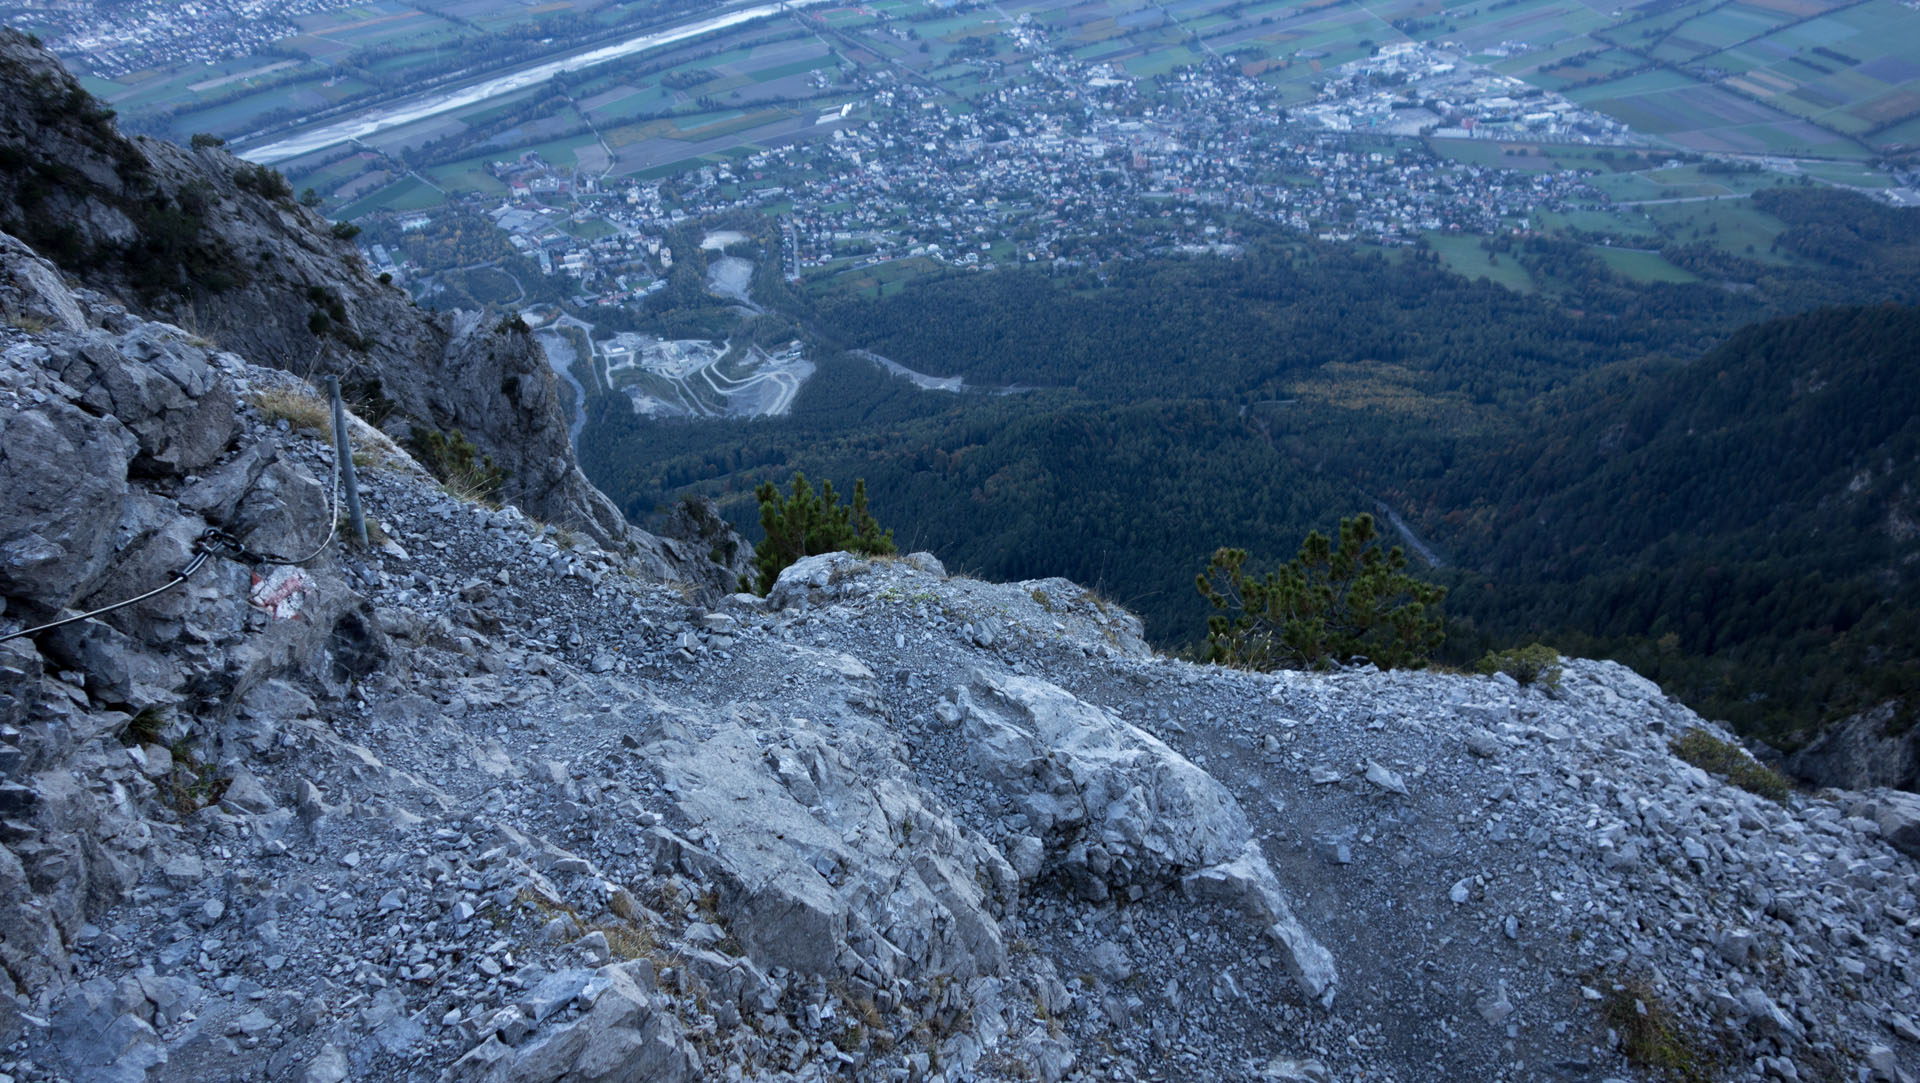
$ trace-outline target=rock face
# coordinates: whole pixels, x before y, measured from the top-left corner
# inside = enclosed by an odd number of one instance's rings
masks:
[[[1920,726],[1902,723],[1902,704],[1893,700],[1822,730],[1816,739],[1787,758],[1788,768],[1797,776],[1815,785],[1857,790],[1886,787],[1910,790],[1920,789]]]
[[[601,545],[640,545],[681,579],[715,578],[703,550],[669,546],[628,526],[617,508],[585,480],[568,442],[555,379],[531,334],[514,320],[422,311],[399,288],[374,279],[352,242],[336,237],[326,219],[295,202],[283,179],[214,147],[190,150],[147,138],[126,139],[52,56],[9,28],[0,39],[0,229],[29,238],[52,260],[142,315],[175,323],[243,357],[308,376],[336,373],[355,395],[387,399],[389,434],[404,441],[413,426],[463,435],[508,473],[500,496],[538,518],[590,536]],[[72,309],[44,309],[22,314],[76,330]]]
[[[741,590],[752,570],[753,550],[721,515],[716,504],[708,497],[690,494],[681,499],[667,517],[661,531],[663,541],[677,544],[686,550],[678,559],[677,566],[693,570],[718,595]]]
[[[353,418],[367,512],[382,528],[365,548],[334,532],[329,444],[301,421],[313,393],[300,379],[130,312],[0,237],[0,636],[157,590],[98,617],[0,641],[0,1031],[0,1078],[170,1082],[217,1079],[462,1081],[1384,1079],[1652,1079],[1637,1030],[1661,1022],[1664,1048],[1715,1060],[1726,1079],[1911,1079],[1920,1069],[1920,841],[1914,796],[1897,791],[1762,799],[1675,758],[1667,742],[1704,723],[1622,666],[1570,660],[1557,690],[1439,673],[1245,674],[1155,657],[1133,617],[1063,579],[994,585],[949,576],[934,557],[812,556],[787,569],[766,600],[661,578],[706,538],[612,545],[449,494],[399,447]],[[476,370],[492,334],[450,322]]]

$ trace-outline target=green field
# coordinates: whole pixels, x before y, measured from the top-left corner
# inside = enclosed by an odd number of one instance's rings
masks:
[[[402,211],[421,210],[443,205],[446,197],[429,185],[413,177],[405,177],[338,210],[330,212],[330,216],[338,220],[349,221],[380,210]]]
[[[1893,180],[1884,172],[1853,163],[1804,161],[1799,164],[1800,172],[1829,183],[1852,187],[1871,188],[1884,188],[1892,186]]]
[[[1641,208],[1649,220],[1660,226],[1681,243],[1704,241],[1734,253],[1760,259],[1769,259],[1768,247],[1785,227],[1779,220],[1757,209],[1747,199],[1723,199],[1705,202],[1652,205]]]
[[[1651,167],[1668,158],[1672,152],[1642,151],[1616,147],[1600,147],[1547,143],[1526,140],[1440,139],[1425,139],[1426,146],[1440,157],[1465,164],[1530,172],[1553,172],[1571,170],[1593,171],[1597,173],[1630,173]]]
[[[491,195],[505,194],[507,186],[488,172],[486,166],[494,159],[490,156],[430,167],[424,171],[436,184],[449,191],[471,191]]]
[[[1528,271],[1510,256],[1503,258],[1480,247],[1487,238],[1469,234],[1449,234],[1433,232],[1425,235],[1428,244],[1435,250],[1450,269],[1470,279],[1485,278],[1520,293],[1533,293],[1537,287]]]
[[[1657,251],[1625,249],[1594,245],[1591,250],[1613,271],[1633,281],[1645,283],[1681,283],[1699,281],[1697,276],[1669,262]]]
[[[906,257],[868,266],[849,267],[834,274],[810,276],[807,289],[817,294],[846,293],[862,293],[868,296],[885,297],[898,293],[913,279],[923,275],[947,273],[944,265],[924,257]]]
[[[1565,212],[1549,211],[1536,212],[1533,222],[1535,227],[1549,233],[1572,231],[1608,235],[1628,241],[1638,238],[1654,238],[1658,236],[1655,224],[1643,213],[1632,207],[1618,210],[1578,210]]]

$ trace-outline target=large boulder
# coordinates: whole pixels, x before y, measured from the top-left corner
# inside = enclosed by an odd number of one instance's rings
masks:
[[[1920,858],[1920,794],[1887,789],[1879,789],[1863,796],[1852,808],[1853,814],[1875,821],[1882,835],[1896,848],[1913,857]]]
[[[64,283],[58,270],[35,254],[27,245],[11,235],[0,233],[0,317],[15,327],[70,332],[83,331],[87,325],[84,313]]]
[[[643,961],[602,967],[585,980],[576,995],[586,1012],[562,1026],[553,1027],[519,1048],[510,1048],[497,1038],[489,1038],[453,1064],[443,1077],[448,1083],[661,1083],[681,1083],[701,1077],[701,1056],[688,1042],[665,1000],[653,987],[651,964]]]
[[[1216,779],[1154,736],[1042,680],[981,670],[955,693],[967,745],[981,774],[1009,797],[1045,846],[1042,870],[1057,873],[1080,897],[1097,902],[1113,894],[1176,885],[1190,897],[1235,907],[1262,925],[1281,949],[1299,988],[1308,998],[1330,1005],[1337,977],[1331,954],[1298,923],[1236,800]]]
[[[850,711],[846,716],[793,725],[738,713],[727,719],[662,720],[663,735],[643,750],[661,773],[680,813],[711,842],[698,847],[679,839],[668,844],[673,861],[718,884],[720,913],[754,962],[842,980],[856,971],[890,981],[943,975],[959,981],[1001,972],[1006,948],[997,921],[1012,901],[1015,875],[996,849],[961,825],[910,780],[882,730]],[[797,648],[796,666],[810,667],[826,663]]]

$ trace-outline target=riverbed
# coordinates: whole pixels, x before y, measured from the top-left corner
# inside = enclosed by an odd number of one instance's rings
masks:
[[[308,131],[260,146],[237,151],[240,157],[262,164],[274,164],[340,143],[362,139],[377,133],[542,83],[558,74],[579,70],[679,42],[787,10],[822,3],[827,0],[783,0],[777,3],[759,4],[703,20],[648,32],[619,42],[516,70],[461,88],[428,93],[406,101],[380,106],[351,118],[334,121]]]

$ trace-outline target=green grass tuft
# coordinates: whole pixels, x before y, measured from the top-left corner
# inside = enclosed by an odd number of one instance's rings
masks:
[[[1693,729],[1669,742],[1671,752],[1689,763],[1720,776],[1743,789],[1779,803],[1783,803],[1792,788],[1786,777],[1755,760],[1736,744],[1716,737],[1704,729]]]
[[[1716,1078],[1718,1056],[1673,1011],[1646,980],[1638,978],[1627,978],[1610,982],[1602,1006],[1605,1022],[1619,1035],[1621,1052],[1631,1064],[1671,1083],[1709,1083]]]
[[[1550,690],[1558,690],[1562,669],[1559,653],[1552,648],[1536,642],[1528,646],[1487,653],[1476,665],[1476,672],[1489,676],[1496,672],[1504,672],[1525,687],[1537,683]]]

